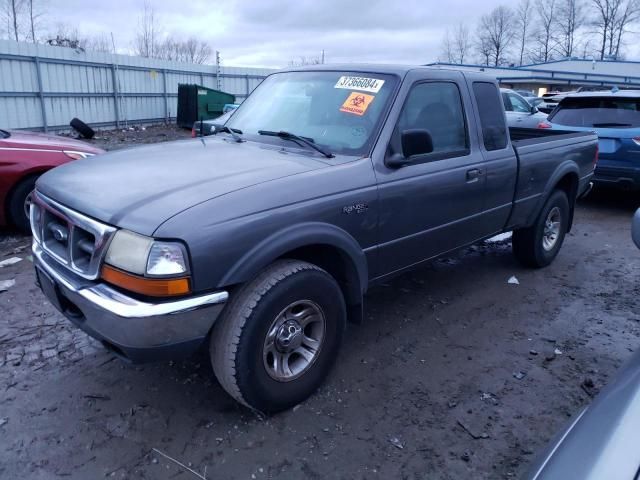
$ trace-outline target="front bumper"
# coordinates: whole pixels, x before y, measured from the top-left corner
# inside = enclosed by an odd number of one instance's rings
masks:
[[[228,297],[228,292],[222,291],[162,303],[146,303],[128,296],[104,283],[82,279],[62,267],[34,241],[33,255],[40,286],[50,302],[78,327],[121,356],[135,363],[158,360],[182,358],[195,352],[206,338],[211,328],[220,314]]]

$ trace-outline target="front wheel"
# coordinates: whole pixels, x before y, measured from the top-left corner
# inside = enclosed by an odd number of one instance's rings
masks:
[[[512,243],[514,255],[524,266],[539,268],[549,265],[556,257],[563,243],[569,225],[570,207],[566,193],[561,190],[555,190],[547,200],[535,222],[530,228],[514,230]]]
[[[342,293],[336,281],[325,271],[310,263],[293,260],[283,260],[274,263],[236,293],[212,332],[210,351],[213,370],[223,388],[237,401],[253,409],[266,413],[274,413],[294,406],[308,397],[319,387],[331,368],[338,352],[346,322],[346,310]]]

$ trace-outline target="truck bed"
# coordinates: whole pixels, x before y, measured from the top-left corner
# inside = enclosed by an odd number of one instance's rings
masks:
[[[552,129],[540,129],[526,128],[510,127],[509,131],[512,142],[514,146],[519,147],[543,143],[555,140],[574,139],[585,137],[593,136],[593,132],[576,132]]]
[[[594,132],[571,132],[559,130],[541,129],[509,128],[513,147],[518,160],[518,173],[512,214],[509,222],[511,228],[529,224],[540,207],[540,202],[545,196],[549,187],[549,180],[559,165],[573,163],[577,165],[578,184],[576,193],[578,197],[587,187],[592,174],[597,147],[598,137]]]

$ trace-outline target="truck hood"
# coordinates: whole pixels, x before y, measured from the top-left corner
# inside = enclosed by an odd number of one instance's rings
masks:
[[[73,162],[54,169],[41,176],[37,183],[37,190],[69,208],[109,224],[128,229],[141,234],[150,235],[165,221],[180,212],[207,200],[258,184],[328,166],[328,164],[305,154],[300,154],[252,142],[235,143],[222,138],[210,137],[206,139],[197,139],[159,144],[114,152]]]

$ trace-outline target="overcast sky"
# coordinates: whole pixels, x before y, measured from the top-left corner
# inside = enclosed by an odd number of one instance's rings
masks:
[[[220,50],[224,66],[255,66],[278,67],[302,56],[317,56],[324,48],[327,62],[357,62],[424,63],[436,60],[440,53],[442,37],[447,26],[453,27],[461,21],[474,24],[481,14],[500,4],[500,0],[485,0],[481,2],[470,0],[370,0],[366,1],[344,0],[207,0],[155,0],[152,4],[165,33],[177,35],[195,35],[210,42],[214,49]],[[51,24],[60,21],[77,26],[82,34],[114,33],[118,50],[122,51],[130,48],[143,6],[143,0],[47,0],[47,19]]]
[[[210,43],[214,50],[220,50],[224,66],[250,66],[281,67],[301,57],[317,57],[324,48],[327,63],[349,62],[403,63],[420,64],[436,61],[441,54],[441,42],[447,27],[452,29],[461,22],[467,24],[473,33],[480,16],[500,4],[515,5],[514,0],[307,0],[151,0],[154,9],[163,32],[174,36],[197,36]],[[83,35],[114,34],[118,52],[129,53],[144,4],[143,0],[39,0],[47,6],[46,22],[51,25],[59,21],[77,27]],[[627,50],[630,57],[636,57],[635,39]]]

